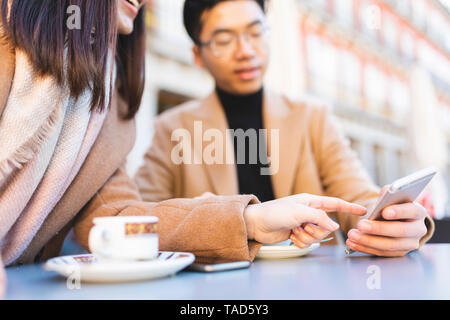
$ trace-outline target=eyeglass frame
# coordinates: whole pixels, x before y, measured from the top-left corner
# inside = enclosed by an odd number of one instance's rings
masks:
[[[247,42],[251,42],[248,39],[252,36],[250,35],[249,34],[249,29],[255,25],[260,24],[262,27],[262,33],[261,37],[267,37],[270,33],[270,27],[264,22],[260,20],[257,20],[247,26],[246,31],[237,33],[231,30],[216,30],[212,35],[210,40],[205,42],[197,41],[196,40],[196,44],[200,47],[207,47],[211,48],[211,44],[213,43],[215,35],[216,35],[222,32],[227,32],[233,34],[234,38],[238,40],[243,35],[247,36]],[[220,57],[222,55],[217,55],[213,53],[216,57]],[[254,48],[254,44],[250,43],[253,48]]]

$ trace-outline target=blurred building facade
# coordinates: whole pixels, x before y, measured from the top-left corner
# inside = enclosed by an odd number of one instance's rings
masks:
[[[442,173],[441,200],[448,196],[450,160],[450,13],[439,0],[272,0],[268,4],[268,17],[271,30],[272,57],[266,79],[267,87],[294,98],[300,98],[305,95],[314,96],[328,103],[339,119],[343,129],[374,181],[382,185],[426,165],[437,165]],[[128,160],[128,169],[132,176],[141,163],[143,154],[151,143],[154,119],[160,112],[187,100],[206,96],[215,86],[207,73],[193,65],[191,43],[182,25],[182,12],[183,0],[153,0],[148,10],[149,42],[147,57],[147,82],[143,104],[137,118],[138,133],[136,145]],[[445,204],[439,210],[448,210]]]

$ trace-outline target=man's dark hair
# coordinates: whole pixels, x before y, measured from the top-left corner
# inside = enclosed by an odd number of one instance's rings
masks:
[[[232,0],[186,0],[184,5],[184,9],[183,14],[185,27],[191,39],[198,45],[200,41],[199,38],[202,28],[202,23],[201,19],[204,12],[210,10],[220,3],[227,1],[234,1]],[[266,0],[251,0],[257,2],[265,12],[265,4]]]

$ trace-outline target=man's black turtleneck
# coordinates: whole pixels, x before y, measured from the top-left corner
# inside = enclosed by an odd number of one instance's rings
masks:
[[[265,150],[259,150],[260,145],[259,140],[262,139],[266,140],[259,130],[264,129],[263,124],[263,88],[255,93],[247,95],[236,95],[228,93],[216,87],[216,89],[219,99],[225,112],[229,128],[233,130],[242,129],[244,132],[250,129],[256,130],[257,141],[257,164],[250,164],[250,148],[249,143],[250,139],[247,138],[245,144],[245,163],[238,163],[237,158],[237,141],[235,135],[234,144],[235,160],[237,164],[237,169],[239,188],[240,194],[255,194],[261,202],[274,200],[274,194],[270,175],[261,175],[261,168],[266,168],[267,158],[261,159],[260,155],[267,155],[267,148],[265,143],[260,143]]]

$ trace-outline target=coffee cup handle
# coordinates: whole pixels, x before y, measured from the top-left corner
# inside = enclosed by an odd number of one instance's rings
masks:
[[[90,231],[89,236],[89,248],[91,252],[95,254],[99,254],[104,257],[108,258],[112,257],[110,250],[105,249],[105,243],[107,232],[107,231],[98,226],[94,226]]]

